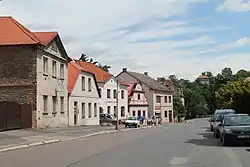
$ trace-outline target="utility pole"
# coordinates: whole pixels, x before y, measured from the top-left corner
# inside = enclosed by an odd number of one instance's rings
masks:
[[[116,123],[115,130],[116,130],[120,129],[118,128],[119,124],[118,113],[118,109],[119,99],[118,94],[119,96],[119,89],[118,91],[119,87],[119,80],[117,77],[117,82],[116,95]]]

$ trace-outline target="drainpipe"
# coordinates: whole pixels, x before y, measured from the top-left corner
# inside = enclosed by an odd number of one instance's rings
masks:
[[[67,108],[68,108],[67,116],[68,114],[68,126],[70,126],[69,121],[70,123],[69,118],[69,107],[70,109],[69,105],[70,101],[69,103],[69,98],[70,94],[69,93],[67,98],[68,98]]]

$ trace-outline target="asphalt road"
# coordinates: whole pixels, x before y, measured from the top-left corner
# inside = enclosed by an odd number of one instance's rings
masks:
[[[161,167],[246,167],[250,166],[250,156],[249,147],[239,146],[241,147],[222,147],[217,139],[212,138],[212,133],[208,131],[208,121],[204,119],[196,120],[191,123],[181,124],[174,124],[157,128],[144,129],[132,131],[115,133],[68,141],[65,141],[60,143],[28,148],[7,152],[0,154],[0,166],[7,167],[92,167],[154,167],[152,166]]]

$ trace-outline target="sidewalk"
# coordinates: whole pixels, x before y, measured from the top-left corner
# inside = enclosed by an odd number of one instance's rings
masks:
[[[80,126],[76,127],[71,127],[59,128],[44,130],[25,129],[19,130],[0,132],[0,152],[2,152],[16,149],[20,148],[24,148],[34,146],[46,144],[50,143],[54,143],[66,140],[71,140],[79,138],[92,136],[101,134],[110,133],[116,132],[114,126]],[[119,130],[124,131],[131,130],[128,128],[124,129],[124,125],[120,125]],[[146,128],[149,126],[145,126],[141,128]]]

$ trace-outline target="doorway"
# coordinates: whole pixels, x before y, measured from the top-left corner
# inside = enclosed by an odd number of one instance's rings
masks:
[[[169,122],[172,122],[172,111],[170,109],[169,114]]]
[[[77,125],[78,119],[78,102],[75,101],[74,104],[74,125]]]

